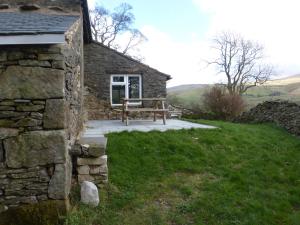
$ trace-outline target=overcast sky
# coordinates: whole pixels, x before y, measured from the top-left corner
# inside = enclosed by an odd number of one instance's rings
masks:
[[[135,26],[143,32],[149,40],[140,47],[141,53],[145,58],[145,63],[165,73],[170,74],[173,78],[168,85],[169,86],[184,84],[209,83],[218,82],[223,78],[221,74],[217,75],[212,67],[207,68],[203,60],[208,59],[212,56],[210,47],[212,38],[219,33],[223,31],[231,31],[239,33],[246,38],[259,42],[265,46],[265,51],[268,61],[275,65],[277,73],[281,76],[285,76],[300,73],[300,65],[299,61],[300,49],[300,30],[299,28],[300,16],[299,10],[300,4],[297,0],[153,0],[149,1],[133,0],[88,0],[91,8],[96,4],[101,5],[111,10],[123,2],[129,3],[133,8],[133,12],[136,18]]]

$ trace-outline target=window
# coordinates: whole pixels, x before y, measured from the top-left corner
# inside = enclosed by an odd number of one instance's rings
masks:
[[[111,78],[111,105],[115,106],[123,104],[122,103],[122,98],[126,98],[130,99],[137,98],[142,98],[142,94],[141,75],[112,75]],[[141,102],[133,101],[129,101],[129,104],[141,104]]]

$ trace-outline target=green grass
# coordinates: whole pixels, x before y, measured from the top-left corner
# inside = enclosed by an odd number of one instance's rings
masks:
[[[68,217],[67,225],[152,225],[225,224],[273,225],[277,224],[296,225],[300,224],[300,139],[292,136],[281,129],[271,125],[249,125],[220,122],[198,121],[200,122],[215,125],[222,129],[206,130],[196,129],[175,131],[142,133],[136,132],[128,133],[110,134],[108,146],[109,166],[109,183],[104,189],[100,190],[101,200],[100,206],[94,209],[78,203],[78,193],[74,192],[75,207]]]

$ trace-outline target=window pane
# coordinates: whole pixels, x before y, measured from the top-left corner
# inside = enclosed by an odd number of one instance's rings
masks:
[[[124,82],[124,76],[113,76],[113,82]]]
[[[128,77],[128,86],[129,98],[140,98],[140,77]]]
[[[112,104],[122,104],[122,98],[125,98],[125,85],[113,85],[112,88]]]

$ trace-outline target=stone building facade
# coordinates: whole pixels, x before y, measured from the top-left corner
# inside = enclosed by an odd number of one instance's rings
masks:
[[[126,75],[137,74],[141,76],[142,89],[141,89],[143,98],[166,97],[166,83],[171,77],[152,68],[121,53],[107,47],[99,43],[93,42],[84,46],[85,56],[85,85],[87,88],[87,92],[85,97],[85,101],[89,119],[115,119],[121,117],[113,109],[118,107],[112,107],[111,102],[111,75],[116,74]]]
[[[62,21],[66,19],[73,21],[63,34],[64,43],[54,44],[34,44],[26,45],[22,44],[8,45],[1,43],[0,54],[0,225],[21,224],[56,224],[59,218],[59,214],[64,214],[68,208],[68,202],[71,185],[72,167],[71,157],[69,153],[82,129],[84,116],[83,109],[83,59],[84,29],[81,3],[87,3],[84,1],[31,1],[37,5],[33,7],[40,14],[34,14],[44,20],[43,13],[49,11],[38,11],[50,5],[64,7],[71,5],[66,11],[72,10],[72,15],[64,14],[62,19],[53,16],[53,20]],[[22,16],[23,12],[18,10],[24,1],[13,0],[8,2],[8,11]],[[20,33],[12,33],[14,37]]]

